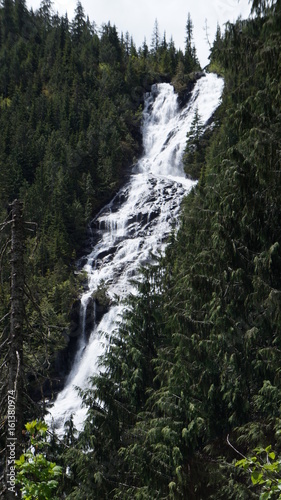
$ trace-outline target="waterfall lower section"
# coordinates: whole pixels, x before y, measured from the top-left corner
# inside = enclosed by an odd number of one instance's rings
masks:
[[[154,85],[151,92],[146,96],[143,117],[143,135],[144,155],[133,169],[130,180],[92,222],[91,226],[94,236],[95,244],[90,254],[84,258],[84,266],[88,279],[88,287],[81,299],[80,326],[81,335],[74,363],[63,390],[59,393],[45,420],[53,424],[58,434],[63,434],[64,423],[72,413],[75,425],[80,431],[87,411],[81,407],[81,401],[76,388],[87,388],[88,378],[98,371],[98,358],[104,351],[106,344],[106,338],[116,326],[116,320],[122,313],[124,306],[121,301],[130,293],[136,293],[131,278],[137,279],[140,266],[150,262],[152,253],[156,254],[164,251],[169,234],[177,222],[182,199],[195,183],[185,178],[182,166],[182,157],[186,143],[186,137],[197,109],[202,123],[207,124],[220,102],[224,81],[213,74],[207,74],[197,82],[187,106],[179,110],[177,97],[171,85],[166,83]],[[96,314],[95,307],[101,308],[100,314]]]

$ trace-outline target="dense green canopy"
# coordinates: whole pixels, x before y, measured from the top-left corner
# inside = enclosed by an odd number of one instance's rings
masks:
[[[280,452],[281,270],[281,168],[280,159],[281,115],[281,5],[278,1],[252,1],[253,19],[227,24],[224,35],[219,28],[211,52],[209,69],[220,73],[225,79],[223,102],[216,114],[212,133],[204,134],[199,119],[195,116],[184,158],[186,174],[199,179],[197,186],[183,202],[180,230],[171,239],[166,253],[158,264],[144,270],[138,296],[129,297],[125,316],[112,337],[102,361],[103,371],[81,395],[88,410],[84,431],[77,437],[71,418],[68,423],[64,446],[52,445],[50,458],[66,468],[57,494],[58,498],[119,499],[250,499],[259,497],[258,487],[251,485],[248,474],[235,468],[236,450],[245,455],[256,446],[272,445]],[[6,221],[9,204],[16,197],[23,199],[25,220],[36,222],[36,233],[26,233],[26,280],[29,292],[26,297],[27,322],[25,336],[27,374],[33,370],[32,389],[37,383],[38,361],[45,360],[39,330],[51,355],[60,342],[59,328],[67,328],[68,314],[79,287],[68,266],[77,255],[88,219],[112,194],[124,179],[128,167],[140,151],[140,122],[143,91],[154,81],[171,80],[180,91],[198,66],[195,49],[191,45],[192,24],[188,17],[186,54],[176,51],[172,42],[160,41],[156,24],[151,52],[145,43],[138,51],[129,35],[119,40],[115,26],[104,25],[99,36],[84,15],[82,6],[78,3],[74,22],[52,15],[48,1],[43,3],[38,14],[28,13],[23,2],[5,0],[1,9],[0,66],[0,188],[2,221]],[[9,259],[5,252],[7,228],[3,225],[2,252],[1,318],[7,338],[9,299]],[[27,403],[26,417],[32,412]]]
[[[86,17],[82,4],[78,1],[73,21],[55,14],[50,0],[43,0],[38,11],[28,11],[24,0],[3,0],[0,5],[0,281],[0,304],[1,338],[0,368],[1,450],[4,449],[4,436],[7,430],[7,380],[11,378],[11,359],[16,359],[16,346],[20,346],[20,369],[23,390],[19,396],[23,422],[44,412],[44,405],[33,406],[45,395],[49,396],[61,386],[63,374],[58,365],[58,351],[62,357],[69,340],[71,318],[84,279],[75,273],[75,261],[82,254],[87,234],[87,225],[103,204],[110,200],[127,178],[128,170],[142,152],[141,126],[143,95],[156,82],[169,81],[179,73],[181,85],[189,79],[188,72],[199,69],[196,53],[190,33],[189,52],[176,51],[172,38],[169,42],[157,32],[157,46],[153,42],[150,50],[145,42],[141,48],[137,49],[129,33],[118,35],[117,28],[109,23],[98,28]],[[16,199],[20,201],[23,237],[21,258],[24,263],[20,270],[24,286],[19,289],[21,307],[24,312],[16,344],[10,315],[13,296],[10,289],[11,257],[10,251],[11,221],[15,226],[18,216],[12,215],[12,204]],[[17,375],[15,360],[13,372]]]
[[[210,68],[216,68],[225,78],[224,96],[211,137],[202,136],[198,117],[194,117],[193,130],[185,153],[185,167],[187,174],[200,175],[198,185],[184,202],[180,230],[171,242],[164,258],[157,266],[147,270],[138,298],[132,297],[128,302],[128,313],[112,339],[102,362],[106,369],[105,374],[93,378],[93,387],[83,394],[89,410],[84,432],[78,440],[77,446],[83,448],[91,437],[92,452],[86,456],[73,450],[67,453],[67,460],[79,478],[69,498],[77,498],[81,489],[86,496],[94,488],[91,498],[154,499],[159,498],[208,499],[246,499],[259,497],[259,489],[252,486],[248,476],[235,468],[233,462],[240,457],[228,443],[244,454],[255,447],[271,443],[280,450],[280,393],[281,248],[280,105],[280,80],[281,15],[280,8],[278,4],[268,10],[263,7],[255,19],[227,25],[224,36],[219,29],[212,51]],[[94,476],[89,473],[89,466],[95,470]]]

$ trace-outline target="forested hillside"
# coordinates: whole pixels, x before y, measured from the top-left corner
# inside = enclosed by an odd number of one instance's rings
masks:
[[[59,17],[52,9],[52,1],[43,0],[38,12],[28,11],[24,0],[2,0],[0,8],[0,258],[1,381],[0,385],[2,472],[5,459],[5,440],[7,436],[7,417],[8,391],[17,387],[15,404],[17,424],[18,453],[20,453],[24,422],[44,414],[44,405],[36,404],[61,386],[63,374],[58,366],[58,353],[67,347],[72,332],[73,308],[83,285],[83,277],[76,275],[76,262],[83,249],[87,236],[87,225],[100,208],[112,197],[126,180],[128,169],[141,154],[141,122],[144,92],[150,90],[152,83],[174,79],[176,87],[184,94],[188,82],[193,79],[191,72],[200,69],[192,39],[192,21],[188,16],[185,52],[176,50],[173,40],[168,41],[161,35],[156,20],[151,44],[137,48],[130,34],[118,34],[117,28],[109,23],[98,27],[86,17],[82,4],[77,2],[74,19],[70,22],[67,17]]]
[[[195,117],[184,160],[186,174],[200,179],[183,204],[180,230],[172,237],[165,256],[157,264],[144,270],[138,296],[129,298],[127,313],[113,335],[101,363],[104,368],[101,374],[92,378],[92,387],[80,394],[89,411],[84,430],[78,437],[70,418],[63,443],[52,442],[46,456],[63,467],[55,497],[74,499],[242,499],[259,498],[263,485],[252,485],[249,474],[234,467],[239,452],[247,456],[255,447],[271,444],[280,456],[281,248],[280,106],[281,92],[281,2],[253,0],[253,19],[227,25],[224,35],[218,28],[208,67],[225,78],[224,98],[210,135],[202,134],[199,117]],[[130,35],[119,37],[116,28],[105,24],[99,33],[86,17],[79,2],[73,23],[52,13],[49,0],[44,0],[38,13],[28,12],[23,1],[4,0],[0,12],[0,117],[1,303],[1,424],[4,431],[7,423],[7,385],[21,377],[24,389],[18,401],[22,423],[41,416],[36,401],[53,375],[56,352],[66,344],[70,312],[82,284],[73,271],[86,234],[87,222],[124,181],[128,168],[141,152],[140,126],[143,94],[154,81],[171,81],[182,94],[199,66],[192,40],[192,22],[188,17],[185,54],[176,50],[173,43],[160,38],[156,22],[152,45],[137,49]],[[10,232],[14,241],[20,233],[24,245],[20,303],[23,312],[21,336],[15,350],[9,310],[14,288],[10,286],[11,263]],[[1,449],[6,447],[3,434]]]
[[[253,20],[229,24],[224,35],[218,30],[211,56],[211,65],[225,77],[224,97],[212,138],[199,146],[194,133],[193,147],[187,150],[186,157],[201,173],[197,187],[187,198],[184,204],[180,230],[170,243],[167,253],[159,265],[147,270],[137,298],[131,297],[126,318],[118,328],[102,361],[106,373],[93,378],[93,388],[84,393],[84,400],[89,409],[84,431],[77,441],[72,434],[71,448],[63,455],[73,474],[64,485],[71,498],[78,498],[81,493],[89,498],[127,498],[241,499],[258,498],[262,487],[252,485],[249,472],[242,472],[233,465],[240,456],[230,445],[246,456],[256,447],[270,444],[280,454],[280,265],[281,261],[280,244],[280,131],[280,2],[267,11],[259,1],[254,5],[256,14]]]

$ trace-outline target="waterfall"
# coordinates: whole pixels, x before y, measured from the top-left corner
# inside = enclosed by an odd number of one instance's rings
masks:
[[[143,116],[143,140],[144,154],[132,170],[130,179],[114,198],[97,216],[92,222],[91,226],[96,242],[91,252],[85,259],[84,269],[88,278],[88,287],[81,299],[81,325],[82,333],[76,357],[64,388],[58,395],[46,418],[48,423],[53,423],[58,435],[63,433],[64,423],[72,413],[75,426],[80,430],[85,417],[86,409],[81,407],[81,400],[75,387],[86,388],[90,376],[97,372],[97,362],[105,347],[105,334],[109,335],[115,327],[115,323],[123,309],[122,300],[131,292],[136,292],[131,282],[132,277],[137,278],[140,266],[150,261],[152,253],[163,252],[169,235],[178,217],[181,201],[195,183],[186,178],[182,166],[182,157],[186,143],[186,137],[197,109],[202,123],[206,124],[220,103],[224,80],[213,74],[207,74],[196,83],[189,102],[183,109],[179,109],[177,97],[172,86],[166,83],[153,85],[151,92],[146,95]],[[100,289],[105,290],[111,305],[98,324],[94,324],[88,340],[85,335],[86,308],[93,294],[97,294]]]

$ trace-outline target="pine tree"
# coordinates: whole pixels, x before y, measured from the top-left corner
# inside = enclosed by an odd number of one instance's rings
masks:
[[[159,24],[157,19],[155,19],[151,42],[151,49],[152,55],[153,55],[155,60],[157,60],[159,48],[160,46],[160,39]]]
[[[199,63],[197,58],[196,51],[195,47],[193,43],[193,25],[190,14],[189,12],[188,15],[186,26],[186,33],[185,48],[184,59],[185,73],[189,73],[195,69],[199,69]]]
[[[81,42],[82,37],[84,29],[86,25],[86,22],[84,10],[80,1],[78,1],[75,10],[75,15],[72,24],[72,32],[73,40],[77,43]]]

